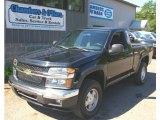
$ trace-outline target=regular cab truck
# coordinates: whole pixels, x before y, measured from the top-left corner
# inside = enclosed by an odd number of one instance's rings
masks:
[[[30,102],[43,106],[49,107],[53,109],[60,110],[71,110],[77,115],[82,118],[89,118],[96,114],[99,109],[102,102],[103,93],[105,88],[129,76],[133,75],[136,84],[141,85],[145,83],[147,71],[147,67],[151,60],[153,52],[153,47],[140,44],[131,44],[129,35],[126,29],[116,28],[112,29],[106,28],[90,28],[86,29],[78,30],[72,32],[68,34],[62,39],[55,43],[49,48],[31,52],[23,55],[19,56],[13,60],[13,76],[10,77],[9,83],[12,87],[13,91],[20,97]]]

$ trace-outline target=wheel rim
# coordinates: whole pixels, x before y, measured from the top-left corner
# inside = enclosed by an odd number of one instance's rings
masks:
[[[146,74],[146,69],[147,68],[143,67],[141,73],[141,80],[144,81]]]
[[[96,107],[98,102],[99,96],[98,91],[95,89],[91,89],[88,93],[85,100],[85,107],[87,110],[88,111],[93,111]]]

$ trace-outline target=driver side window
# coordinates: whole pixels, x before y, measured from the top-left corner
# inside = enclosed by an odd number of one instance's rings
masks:
[[[124,32],[115,32],[112,38],[110,45],[111,48],[113,44],[122,44],[124,47],[124,49],[128,49],[127,48],[126,38]]]

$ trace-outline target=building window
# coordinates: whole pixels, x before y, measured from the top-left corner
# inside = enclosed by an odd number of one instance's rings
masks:
[[[25,3],[29,4],[33,4],[45,6],[55,8],[67,10],[79,12],[84,12],[84,0],[12,0],[12,1]]]
[[[37,1],[39,0],[13,0],[16,2],[21,2],[31,4],[37,4]]]
[[[56,8],[63,9],[63,0],[43,0],[42,3],[43,6],[46,6]]]
[[[67,0],[68,6],[67,5],[68,10],[80,12],[83,12],[84,6],[83,2],[84,4],[84,0]]]

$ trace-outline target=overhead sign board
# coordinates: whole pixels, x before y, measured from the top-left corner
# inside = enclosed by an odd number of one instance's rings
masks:
[[[108,20],[112,20],[113,18],[113,9],[111,8],[96,4],[92,3],[90,3],[90,16],[92,17],[104,19]]]
[[[24,4],[15,2],[7,1],[6,2],[6,26],[7,28],[16,29],[25,29],[42,30],[52,30],[65,31],[66,29],[66,12],[63,10],[53,8],[45,7],[34,5]]]

